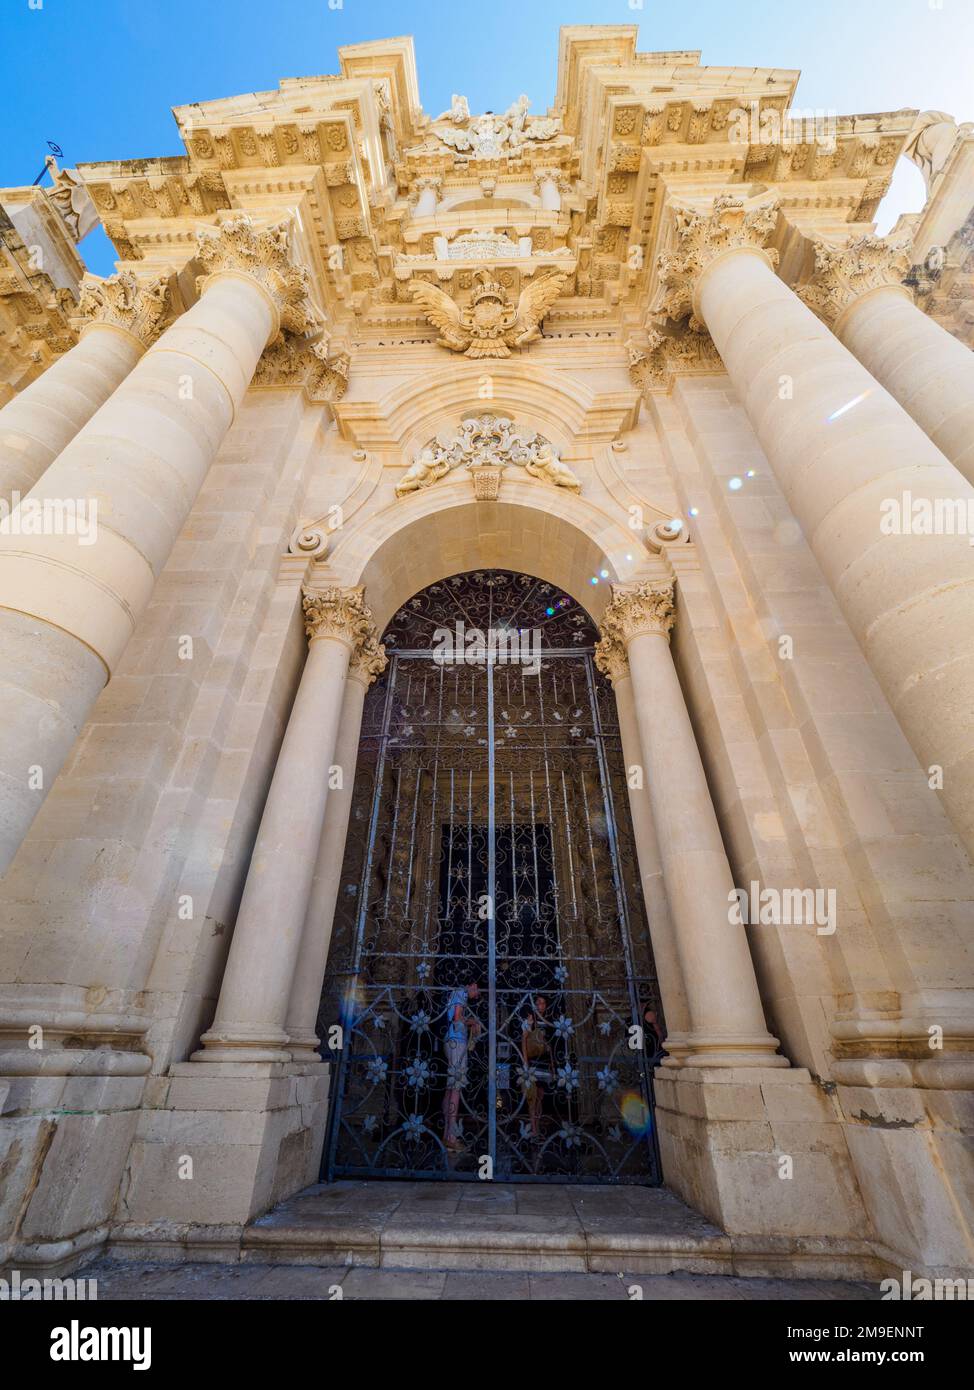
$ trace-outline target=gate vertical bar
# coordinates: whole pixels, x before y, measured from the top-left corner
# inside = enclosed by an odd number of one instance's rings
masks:
[[[495,655],[492,649],[488,649],[487,656],[488,818],[488,1009],[489,1013],[488,1052],[488,1147],[492,1175],[497,1157],[496,1130],[496,1067],[497,1045],[496,972],[496,930],[495,923],[496,901],[495,782],[494,677]]]
[[[382,797],[382,791],[394,693],[398,672],[398,658],[393,656],[389,674],[379,742],[366,854],[360,884],[360,895],[356,929],[356,940],[349,994],[358,1000],[357,986],[361,969],[369,886],[371,882],[375,840]],[[332,1180],[341,1120],[341,1103],[330,1106],[328,1134],[326,1144],[328,1181]],[[342,1097],[352,1029],[348,1025],[347,1010],[343,999],[342,1048],[333,1093],[337,1097]]]

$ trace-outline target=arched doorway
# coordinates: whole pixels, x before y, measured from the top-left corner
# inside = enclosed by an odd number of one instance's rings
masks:
[[[646,1010],[661,1013],[634,849],[614,696],[592,661],[598,631],[579,603],[543,579],[503,570],[477,570],[432,583],[395,612],[383,636],[390,664],[366,700],[346,851],[317,1032],[326,1041],[340,1022],[324,1168],[326,1175],[654,1183],[660,1179],[652,1109],[653,1034],[643,1026]]]

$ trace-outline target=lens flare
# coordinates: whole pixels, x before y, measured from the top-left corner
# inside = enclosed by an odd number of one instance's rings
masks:
[[[635,1136],[643,1136],[649,1133],[652,1125],[651,1111],[642,1096],[635,1092],[631,1091],[624,1093],[620,1101],[620,1111],[623,1123],[629,1132]]]

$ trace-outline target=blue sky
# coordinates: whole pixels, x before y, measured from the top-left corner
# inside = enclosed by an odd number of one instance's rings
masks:
[[[910,107],[944,109],[962,120],[974,120],[974,0],[809,0],[804,5],[773,0],[446,0],[406,3],[383,0],[0,0],[0,71],[6,120],[0,151],[0,186],[30,184],[41,167],[49,138],[63,147],[65,163],[181,153],[170,106],[274,87],[282,77],[338,71],[337,46],[405,33],[415,37],[422,104],[434,116],[446,107],[454,90],[468,95],[472,111],[507,107],[522,90],[532,98],[532,111],[542,112],[554,97],[558,27],[566,23],[639,24],[639,49],[701,49],[704,64],[801,68],[797,106],[845,113]],[[911,165],[898,171],[882,221],[922,204],[922,183]],[[99,229],[80,248],[91,269],[107,274],[112,268],[112,250]]]

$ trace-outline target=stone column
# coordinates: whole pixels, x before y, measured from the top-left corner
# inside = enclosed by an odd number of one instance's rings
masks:
[[[306,589],[303,600],[309,651],[268,794],[236,922],[214,1022],[191,1060],[209,1062],[278,1062],[290,1060],[285,1024],[323,827],[350,658],[368,653],[374,662],[378,652],[371,612],[364,606],[362,589],[331,588],[318,592]]]
[[[899,404],[775,274],[773,255],[762,248],[776,221],[776,207],[721,195],[709,211],[678,210],[675,247],[658,261],[660,290],[653,309],[679,320],[688,314],[708,328],[784,494],[923,769],[942,768],[942,798],[957,831],[974,855],[974,759],[971,741],[971,706],[974,687],[974,552],[967,535],[890,534],[889,517],[905,495],[966,509],[974,502],[974,490]]]
[[[331,789],[326,806],[285,1024],[292,1061],[319,1062],[316,1024],[340,884],[352,800],[364,701],[368,688],[387,665],[384,648],[372,639],[356,648],[349,667],[334,760],[342,775],[342,785]]]
[[[687,1003],[689,1029],[681,1065],[700,1067],[787,1067],[787,1060],[777,1054],[778,1041],[768,1033],[744,927],[734,920],[735,887],[687,710],[670,651],[669,636],[674,620],[673,582],[646,582],[630,586],[613,586],[613,598],[603,617],[599,660],[608,660],[616,643],[627,650],[648,788]]]
[[[542,210],[558,212],[561,208],[561,195],[559,174],[557,170],[546,169],[535,172],[535,187],[540,199]]]
[[[799,298],[810,307],[900,404],[969,482],[974,483],[974,353],[913,303],[912,293],[902,281],[912,266],[906,243],[864,235],[841,247],[819,239],[815,241],[815,271],[809,282],[797,291]]]
[[[305,273],[290,263],[285,227],[261,231],[239,216],[200,236],[199,258],[206,270],[200,301],[162,335],[103,406],[48,469],[31,494],[36,501],[97,500],[97,536],[91,545],[70,534],[23,537],[0,534],[0,694],[5,716],[0,728],[0,873],[9,865],[96,699],[124,650],[242,399],[264,347],[282,326],[303,331],[311,326]]]
[[[77,312],[90,320],[82,330],[80,341],[0,410],[0,502],[10,503],[12,496],[26,497],[48,467],[119,386],[161,331],[170,293],[164,278],[142,282],[128,272],[102,280],[89,276],[84,284]]]
[[[648,774],[640,737],[632,679],[624,645],[620,639],[606,635],[596,650],[596,664],[612,683],[616,701],[623,758],[627,773],[628,794],[635,846],[657,976],[665,1015],[667,1059],[662,1065],[679,1065],[686,1047],[686,1035],[689,1027],[686,996],[664,878],[657,833],[646,781]],[[633,767],[642,769],[643,786],[633,787],[630,777]]]
[[[421,177],[415,184],[418,195],[413,215],[418,218],[434,216],[436,212],[439,192],[442,185],[441,179],[436,177]]]

